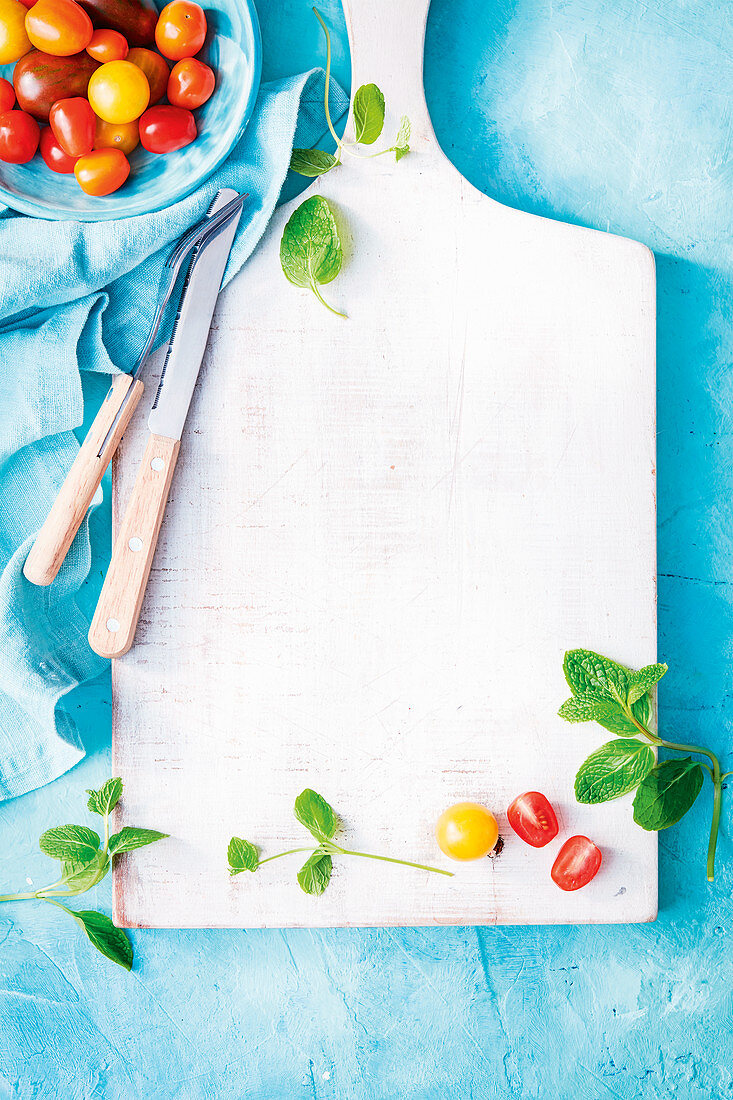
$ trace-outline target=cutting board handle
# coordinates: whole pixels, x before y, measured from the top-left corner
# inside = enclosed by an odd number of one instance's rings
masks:
[[[425,99],[423,80],[423,62],[425,30],[430,0],[343,0],[351,53],[353,91],[365,83],[376,83],[385,95],[387,114],[385,137],[392,137],[389,127],[394,129],[403,113],[410,119],[412,135],[411,145],[417,150],[426,142],[436,142]]]

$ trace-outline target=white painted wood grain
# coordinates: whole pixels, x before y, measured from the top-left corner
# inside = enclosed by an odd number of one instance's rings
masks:
[[[133,650],[114,665],[114,760],[126,783],[125,820],[171,832],[173,840],[137,852],[115,874],[115,920],[127,926],[290,926],[649,920],[656,913],[656,837],[635,827],[628,798],[599,809],[575,804],[571,785],[578,764],[605,736],[596,726],[567,726],[555,714],[567,694],[560,666],[565,647],[590,646],[637,666],[655,658],[655,326],[653,257],[637,243],[507,210],[473,189],[444,158],[432,132],[422,90],[422,46],[428,0],[348,2],[354,85],[375,80],[386,93],[389,137],[404,111],[413,120],[413,153],[397,165],[391,157],[347,164],[315,185],[339,210],[350,259],[326,295],[350,317],[341,321],[282,278],[277,243],[294,204],[279,210],[255,255],[220,299]],[[434,819],[453,800],[475,799],[495,808],[507,843],[499,859],[457,867],[453,880],[355,859],[339,860],[330,890],[318,900],[302,894],[295,882],[297,856],[230,881],[225,848],[233,832],[259,843],[267,856],[304,838],[290,811],[295,795],[306,785],[320,790],[344,816],[346,841],[359,848],[447,866],[432,837]],[[507,831],[504,810],[513,796],[532,787],[544,790],[560,811],[562,834],[547,850],[530,850]],[[562,894],[548,876],[563,837],[587,832],[605,851],[602,872],[579,894]],[[115,513],[119,520],[141,451],[145,425],[138,419],[115,470]]]

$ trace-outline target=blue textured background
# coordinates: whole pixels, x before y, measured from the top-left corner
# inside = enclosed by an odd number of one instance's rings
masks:
[[[715,886],[705,885],[704,859],[710,799],[707,789],[687,821],[660,836],[660,919],[653,925],[627,927],[215,933],[142,932],[134,935],[137,968],[129,975],[106,963],[50,906],[19,904],[0,908],[0,1097],[126,1100],[201,1100],[213,1097],[265,1100],[469,1100],[473,1098],[719,1098],[733,1095],[733,954],[729,948],[733,863],[726,807]],[[661,692],[661,724],[668,734],[709,743],[728,757],[731,674],[731,388],[732,30],[729,4],[719,0],[434,0],[427,36],[426,86],[439,140],[462,173],[494,198],[536,213],[626,234],[650,244],[657,256],[659,296],[659,653],[672,666]],[[40,830],[79,816],[83,790],[109,775],[109,689],[106,677],[68,700],[90,751],[84,764],[45,790],[0,807],[0,885],[10,890],[48,878],[48,863],[35,846]],[[321,58],[321,45],[308,0],[260,0],[267,77],[306,68]],[[321,5],[336,28],[336,73],[348,84],[348,58],[340,8],[333,0]],[[92,522],[101,546],[108,538],[108,517],[99,509]],[[92,599],[103,561],[100,557],[87,595]],[[95,902],[109,908],[108,883]]]

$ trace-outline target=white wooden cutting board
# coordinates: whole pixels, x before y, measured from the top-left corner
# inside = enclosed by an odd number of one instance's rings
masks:
[[[389,138],[404,111],[411,118],[413,152],[397,165],[392,156],[348,163],[313,185],[337,207],[349,254],[343,273],[325,292],[350,318],[342,321],[283,278],[277,254],[282,227],[300,199],[278,211],[256,254],[222,296],[186,433],[135,646],[114,668],[114,761],[125,782],[125,820],[170,832],[172,839],[136,853],[115,873],[115,919],[124,926],[325,926],[642,921],[656,915],[656,837],[633,825],[629,798],[601,807],[580,807],[572,796],[578,763],[607,737],[598,726],[567,726],[555,714],[567,694],[560,665],[566,647],[590,646],[635,666],[655,660],[655,284],[652,254],[638,243],[508,210],[473,189],[444,158],[431,129],[420,76],[427,0],[352,0],[347,5],[355,87],[374,80],[387,96]],[[297,856],[230,880],[225,852],[232,833],[252,839],[266,856],[305,841],[290,808],[306,785],[321,791],[343,816],[347,845],[448,867],[431,834],[438,814],[455,800],[478,800],[496,810],[506,844],[500,858],[457,866],[454,879],[353,858],[339,860],[328,893],[312,899],[296,886]],[[561,817],[561,836],[546,850],[529,849],[507,829],[504,811],[515,794],[538,787],[552,799]],[[587,833],[605,852],[602,872],[578,894],[561,893],[549,879],[550,865],[564,837]],[[142,451],[144,417],[137,417],[115,472],[115,516],[120,518]]]

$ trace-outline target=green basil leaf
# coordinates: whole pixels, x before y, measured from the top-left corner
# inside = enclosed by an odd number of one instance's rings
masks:
[[[567,683],[574,695],[589,695],[625,704],[627,700],[630,678],[634,675],[632,670],[592,651],[578,649],[566,652],[563,667]]]
[[[110,865],[109,857],[102,851],[98,850],[92,859],[86,862],[80,862],[72,860],[65,861],[63,867],[63,883],[68,889],[70,893],[79,894],[84,893],[99,883],[106,875]]]
[[[231,837],[228,848],[228,858],[230,875],[236,875],[246,870],[252,872],[256,871],[259,865],[258,849],[249,841],[236,837]]]
[[[338,274],[341,268],[343,253],[336,223],[329,203],[321,196],[315,195],[305,201],[294,211],[284,229],[280,245],[280,260],[283,271],[287,279],[296,286],[310,288],[319,300],[332,312],[337,313],[323,298],[318,289],[319,285],[331,282]]]
[[[355,131],[355,139],[357,143],[370,145],[374,143],[382,132],[385,116],[385,99],[380,89],[374,83],[359,86],[354,96],[353,107],[353,115]]]
[[[620,739],[604,744],[584,761],[577,774],[575,782],[575,793],[578,803],[597,804],[616,798],[634,789],[654,766],[654,754],[650,746],[637,739]]]
[[[628,695],[629,704],[635,703],[651,690],[665,674],[668,670],[668,665],[660,663],[645,666],[640,670],[632,674]]]
[[[633,802],[635,822],[648,831],[656,831],[675,825],[692,806],[699,793],[703,783],[703,771],[699,764],[689,758],[666,760],[654,767],[642,781]]]
[[[69,860],[82,863],[88,862],[96,853],[100,845],[100,836],[88,827],[69,824],[48,830],[42,834],[39,840],[39,846],[42,852],[52,858],[65,861]]]
[[[298,821],[319,841],[332,839],[339,827],[339,820],[332,808],[321,795],[310,789],[305,789],[295,800],[294,813]]]
[[[116,806],[123,792],[123,783],[119,776],[108,780],[100,790],[86,790],[89,797],[87,805],[90,811],[104,816]]]
[[[329,883],[332,871],[332,860],[330,854],[317,849],[309,858],[297,874],[297,880],[302,890],[308,894],[317,896],[322,895]]]
[[[328,152],[318,149],[311,149],[293,148],[289,168],[302,176],[314,178],[325,174],[338,164],[337,158]]]
[[[127,970],[131,970],[133,959],[133,949],[130,941],[124,931],[115,927],[109,917],[104,914],[94,911],[76,911],[67,909],[86,934],[91,942],[105,957],[122,966]]]
[[[408,116],[402,116],[394,147],[395,156],[397,163],[410,152],[410,148],[409,141],[411,133],[411,125]]]
[[[569,722],[579,722],[596,721],[610,732],[622,736],[634,735],[640,732],[617,702],[587,694],[580,694],[570,698],[560,707],[559,716]]]
[[[149,829],[125,826],[121,831],[112,835],[109,840],[109,854],[117,855],[137,849],[168,837],[170,835]]]

